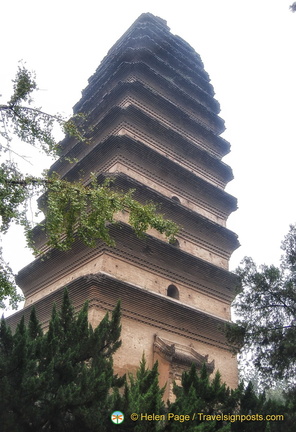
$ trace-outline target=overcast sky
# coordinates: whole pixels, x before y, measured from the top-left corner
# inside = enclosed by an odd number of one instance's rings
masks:
[[[15,74],[19,59],[25,61],[28,68],[36,71],[39,88],[38,105],[53,113],[58,112],[70,115],[74,104],[80,99],[81,92],[109,49],[141,13],[150,12],[166,20],[173,34],[181,36],[199,53],[209,74],[221,107],[221,117],[225,120],[227,129],[223,135],[231,144],[231,153],[223,160],[233,168],[235,177],[226,190],[238,198],[239,209],[229,218],[228,227],[238,234],[242,247],[232,255],[231,268],[235,268],[244,255],[252,256],[259,263],[276,263],[280,256],[280,243],[289,228],[289,224],[296,222],[295,177],[295,161],[296,67],[295,51],[296,37],[296,15],[288,11],[292,0],[186,0],[112,1],[86,0],[82,1],[54,0],[47,2],[40,0],[10,0],[1,5],[1,30],[2,36],[0,82],[1,104],[11,89],[11,80]],[[11,237],[5,244],[6,254],[15,272],[31,259],[24,257],[23,248],[20,238]],[[45,168],[50,164],[39,157],[34,167]],[[33,168],[28,164],[25,170],[34,173]]]

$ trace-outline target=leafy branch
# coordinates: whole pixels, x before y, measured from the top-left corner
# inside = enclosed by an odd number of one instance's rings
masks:
[[[68,182],[55,176],[49,179],[46,190],[46,218],[42,225],[48,236],[48,246],[62,250],[69,250],[77,237],[90,247],[94,247],[99,239],[110,245],[114,245],[114,240],[110,237],[109,226],[116,222],[116,215],[121,212],[129,212],[129,222],[138,236],[142,236],[149,228],[153,228],[162,233],[170,240],[174,238],[178,230],[177,225],[171,221],[164,218],[161,214],[157,213],[157,205],[153,203],[142,205],[133,198],[133,190],[126,192],[116,191],[110,187],[112,180],[108,179],[102,184],[98,184],[96,177],[93,174],[90,184],[86,186],[79,182]]]
[[[53,131],[55,125],[58,125],[64,133],[75,137],[78,141],[86,142],[85,133],[82,127],[77,125],[84,116],[80,113],[76,114],[69,121],[59,114],[52,115],[45,112],[39,108],[31,106],[33,101],[32,96],[32,92],[38,89],[37,86],[35,74],[29,71],[24,65],[19,65],[15,80],[13,80],[13,94],[7,104],[0,104],[0,112],[2,116],[2,126],[0,129],[0,134],[9,144],[12,139],[12,136],[16,136],[24,142],[38,148],[47,155],[56,156],[59,154],[60,147],[56,142]]]
[[[268,385],[278,379],[284,379],[295,384],[296,358],[296,295],[295,291],[296,275],[296,225],[289,227],[291,228],[282,245],[284,253],[279,267],[263,265],[258,268],[251,258],[245,258],[237,271],[241,291],[234,303],[234,309],[237,320],[235,324],[227,324],[226,329],[226,334],[229,342],[232,346],[234,351],[238,352],[252,361],[258,371],[261,382]]]
[[[34,247],[32,231],[32,224],[28,219],[28,203],[32,197],[42,193],[46,217],[41,226],[46,232],[49,247],[64,250],[70,249],[77,237],[90,247],[94,247],[99,239],[110,245],[114,245],[114,240],[110,237],[109,225],[116,222],[117,215],[121,212],[127,212],[129,216],[129,223],[137,235],[141,236],[150,228],[155,229],[173,242],[178,229],[177,225],[160,214],[157,205],[153,203],[141,204],[133,198],[133,189],[126,193],[114,190],[111,186],[111,180],[106,180],[103,184],[99,184],[95,175],[91,177],[90,183],[86,185],[81,182],[69,182],[55,174],[38,177],[23,175],[15,162],[10,159],[0,164],[0,233],[5,234],[13,222],[24,226],[29,246]],[[10,152],[19,155],[11,146],[12,136],[16,137],[49,155],[57,157],[60,152],[60,146],[56,141],[53,133],[55,124],[59,126],[65,133],[81,142],[88,143],[84,127],[86,116],[80,113],[67,120],[58,114],[52,115],[45,112],[40,108],[32,106],[32,92],[38,89],[35,74],[27,70],[26,66],[20,65],[13,83],[13,93],[9,101],[5,104],[0,105],[0,137],[7,143],[0,145],[0,153]],[[0,287],[0,302],[10,297],[14,308],[18,297],[11,270],[2,259]]]

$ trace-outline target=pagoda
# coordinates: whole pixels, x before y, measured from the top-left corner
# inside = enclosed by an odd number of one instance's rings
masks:
[[[62,141],[63,155],[50,169],[66,179],[73,182],[81,178],[86,185],[90,180],[91,173],[95,173],[100,181],[113,177],[112,187],[125,191],[135,189],[134,197],[142,203],[152,201],[160,205],[161,213],[181,226],[176,241],[173,245],[162,235],[151,229],[143,239],[138,238],[128,224],[126,214],[120,214],[120,223],[109,227],[116,244],[114,248],[100,241],[94,249],[77,240],[70,252],[48,250],[44,233],[37,228],[34,235],[37,248],[50,257],[44,260],[41,256],[19,272],[17,280],[26,298],[25,307],[7,320],[14,326],[22,315],[28,316],[33,304],[44,327],[48,324],[53,302],[60,304],[64,287],[68,287],[71,300],[78,310],[87,299],[89,303],[89,321],[95,327],[107,311],[112,311],[119,298],[122,303],[122,345],[114,357],[116,373],[135,372],[144,352],[149,367],[158,359],[161,385],[168,381],[165,398],[172,398],[172,382],[180,379],[182,372],[194,363],[200,368],[204,362],[210,373],[219,370],[227,384],[233,387],[237,385],[237,364],[227,345],[222,329],[225,323],[230,321],[230,306],[235,294],[236,277],[228,270],[229,257],[238,246],[237,236],[226,227],[227,218],[237,207],[236,199],[224,191],[225,187],[233,177],[231,168],[221,160],[230,150],[230,144],[220,136],[224,129],[224,122],[219,116],[219,104],[214,97],[214,91],[199,55],[181,38],[172,34],[165,21],[149,13],[141,15],[114,45],[89,81],[80,100],[74,107],[74,113],[86,113],[90,132],[88,146],[69,136]],[[66,162],[68,158],[75,159],[75,163]]]

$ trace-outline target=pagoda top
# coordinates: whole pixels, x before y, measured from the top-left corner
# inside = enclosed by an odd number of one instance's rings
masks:
[[[201,61],[199,54],[197,54],[193,47],[191,47],[189,43],[177,35],[173,35],[170,30],[172,29],[167,25],[167,21],[159,17],[154,15],[148,12],[146,13],[142,13],[126,31],[118,40],[108,51],[107,56],[112,55],[115,50],[120,47],[122,41],[126,39],[131,33],[137,29],[150,29],[152,26],[162,32],[168,36],[172,37],[179,41],[183,46],[193,54],[194,53],[197,58]]]
[[[103,59],[93,75],[88,80],[88,85],[82,92],[82,98],[73,108],[75,113],[85,109],[84,103],[91,98],[94,91],[102,87],[116,72],[125,63],[135,64],[143,61],[158,72],[164,68],[165,72],[164,74],[169,76],[169,80],[188,81],[193,88],[189,89],[189,94],[194,93],[198,91],[202,93],[202,98],[211,99],[211,102],[207,101],[215,113],[219,112],[219,104],[213,102],[214,91],[210,83],[210,80],[199,55],[185,40],[178,36],[171,33],[169,28],[165,20],[150,13],[142,13],[109,50],[107,54]]]

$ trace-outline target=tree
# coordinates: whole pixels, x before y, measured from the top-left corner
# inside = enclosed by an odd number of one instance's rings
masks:
[[[77,316],[70,302],[67,290],[65,290],[61,309],[58,313],[54,305],[48,331],[44,335],[33,308],[27,327],[23,318],[13,335],[2,318],[0,332],[0,408],[1,428],[2,432],[45,431],[106,431],[111,426],[110,415],[113,409],[113,398],[112,391],[123,385],[123,380],[114,376],[112,355],[120,347],[120,305],[118,304],[110,317],[106,315],[97,328],[93,329],[88,323],[87,316],[88,305],[86,303]]]
[[[47,234],[49,246],[65,250],[70,248],[74,240],[78,237],[90,246],[94,246],[97,240],[101,239],[109,244],[114,244],[109,234],[108,225],[114,223],[116,214],[126,210],[129,214],[129,223],[134,229],[137,235],[142,235],[149,227],[154,228],[173,240],[178,227],[171,221],[165,219],[159,212],[156,204],[150,203],[143,205],[133,199],[133,190],[124,193],[111,187],[112,180],[99,184],[94,174],[89,184],[85,185],[80,182],[68,182],[54,173],[36,178],[22,173],[15,162],[6,156],[7,152],[19,155],[12,145],[12,137],[14,136],[51,156],[58,157],[60,152],[60,146],[56,143],[53,132],[56,124],[61,127],[65,134],[70,135],[77,141],[87,142],[86,134],[91,141],[91,132],[86,131],[88,126],[87,113],[80,113],[66,121],[61,115],[51,115],[34,106],[32,96],[37,87],[35,76],[23,65],[18,68],[16,78],[13,82],[13,95],[7,103],[0,105],[1,120],[0,125],[0,154],[3,161],[0,167],[0,208],[1,224],[0,231],[2,235],[7,232],[12,223],[20,224],[24,227],[29,245],[34,248],[34,243],[31,235],[32,225],[27,216],[27,202],[34,195],[43,193],[46,210],[46,218],[42,225]],[[15,308],[20,297],[17,293],[11,268],[5,262],[1,252],[0,259],[0,307],[3,307],[3,301],[9,298],[11,306]]]
[[[204,364],[200,372],[196,371],[196,366],[192,365],[190,370],[182,374],[181,386],[174,385],[174,392],[176,396],[175,402],[169,406],[169,412],[173,413],[177,415],[186,414],[190,416],[191,421],[186,421],[182,422],[174,421],[168,422],[167,426],[165,430],[174,432],[183,431],[195,432],[196,431],[213,431],[220,430],[224,432],[231,430],[229,424],[225,425],[223,421],[217,421],[213,419],[209,419],[212,415],[224,413],[228,415],[237,409],[237,405],[242,389],[242,385],[236,390],[231,390],[222,382],[220,373],[217,371],[213,379],[211,380]],[[198,413],[203,414],[205,417],[200,417]]]
[[[125,384],[125,389],[122,402],[123,401],[122,410],[125,414],[125,420],[122,426],[122,431],[127,431],[131,430],[137,432],[154,432],[163,430],[163,426],[164,422],[159,420],[143,421],[132,421],[130,417],[132,413],[136,413],[140,415],[142,413],[159,416],[165,414],[165,406],[162,398],[164,393],[165,387],[160,389],[158,379],[158,364],[156,361],[151,369],[146,368],[146,361],[143,353],[143,356],[135,376],[129,372],[128,378]]]
[[[294,2],[294,3],[290,5],[290,8],[292,12],[296,12],[296,2]]]
[[[181,386],[174,385],[176,400],[166,408],[162,400],[164,389],[158,386],[158,367],[156,362],[151,370],[147,368],[144,357],[135,376],[130,374],[128,380],[114,376],[112,355],[120,346],[120,304],[116,306],[110,318],[107,314],[95,330],[89,325],[87,318],[87,304],[76,314],[70,302],[67,290],[65,290],[62,305],[59,312],[54,305],[47,333],[43,333],[33,308],[27,326],[23,318],[13,334],[2,317],[0,328],[0,407],[1,431],[6,432],[52,431],[59,432],[71,431],[76,432],[115,431],[110,419],[112,411],[122,410],[126,420],[115,428],[121,431],[155,432],[168,431],[212,432],[218,430],[222,432],[250,432],[254,430],[261,432],[289,432],[294,430],[295,420],[295,393],[291,394],[286,404],[266,399],[265,394],[256,395],[251,382],[245,389],[241,383],[236,390],[230,390],[222,381],[218,371],[211,380],[204,365],[199,373],[193,365],[189,371],[183,373]],[[152,421],[131,421],[130,413],[162,415],[166,418],[166,411],[179,416],[190,415],[190,421]],[[284,422],[266,422],[264,415],[285,414]],[[255,422],[251,417],[242,422],[234,416],[238,414],[249,416],[263,415],[263,420]],[[223,420],[212,419],[214,415],[226,415]]]
[[[276,380],[284,380],[291,386],[295,385],[296,358],[296,230],[296,225],[290,227],[290,231],[281,245],[284,252],[280,267],[263,265],[258,269],[251,258],[245,258],[242,266],[237,271],[239,278],[241,292],[237,297],[234,304],[235,313],[239,318],[236,324],[230,325],[227,330],[229,341],[237,345],[238,350],[248,353],[249,359],[259,371],[261,380],[264,385],[270,385]]]
[[[176,432],[180,431],[199,432],[212,432],[216,431],[227,432],[254,432],[265,432],[269,431],[276,432],[291,432],[295,429],[295,425],[293,421],[295,417],[295,408],[290,398],[286,404],[271,399],[267,399],[264,391],[257,395],[251,382],[245,388],[242,382],[236,389],[231,389],[222,383],[220,374],[217,371],[214,378],[210,379],[205,366],[198,372],[193,364],[190,370],[182,374],[181,386],[174,385],[174,392],[177,400],[168,407],[169,412],[180,416],[180,414],[189,415],[190,420],[184,422],[176,420],[167,422],[164,430]],[[267,422],[266,415],[277,415],[279,414],[284,415],[284,421],[279,421]]]

